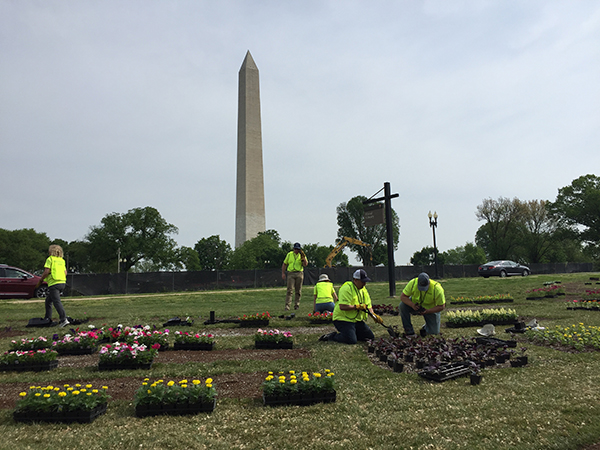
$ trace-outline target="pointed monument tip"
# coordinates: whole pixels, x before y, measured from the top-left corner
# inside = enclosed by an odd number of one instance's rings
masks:
[[[242,65],[240,70],[249,69],[251,69],[258,70],[258,69],[249,50],[248,50],[245,57]]]

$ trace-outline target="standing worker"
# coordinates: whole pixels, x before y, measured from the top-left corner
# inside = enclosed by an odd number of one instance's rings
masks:
[[[47,283],[49,288],[47,296],[45,300],[45,318],[52,322],[52,305],[58,311],[60,321],[59,326],[64,327],[70,323],[68,320],[64,309],[60,297],[66,285],[66,277],[67,273],[65,261],[63,258],[63,249],[58,245],[50,245],[49,250],[49,257],[45,260],[44,271],[36,287],[39,287],[44,279],[47,279]]]
[[[282,266],[282,279],[287,280],[287,290],[285,302],[285,310],[290,310],[293,292],[295,291],[295,300],[294,309],[298,309],[300,304],[301,292],[303,281],[303,269],[307,266],[308,262],[306,256],[302,250],[300,243],[295,243],[292,250],[286,256]]]
[[[423,272],[417,278],[413,278],[406,286],[401,295],[401,302],[399,305],[400,314],[405,332],[406,337],[416,336],[415,334],[411,319],[411,314],[420,315],[424,316],[425,324],[420,330],[421,338],[429,334],[440,334],[441,311],[445,309],[445,297],[444,290],[440,283],[429,279],[428,274]]]
[[[323,312],[327,311],[332,312],[334,311],[335,304],[338,300],[338,298],[332,283],[327,274],[320,274],[318,281],[314,288],[314,301],[313,312]]]
[[[354,272],[352,281],[348,281],[342,285],[339,291],[339,299],[335,306],[333,317],[333,323],[337,331],[324,335],[319,338],[320,341],[334,341],[349,344],[355,344],[359,341],[365,341],[374,338],[374,334],[365,322],[367,315],[367,310],[372,314],[376,321],[381,324],[383,323],[382,319],[373,312],[370,296],[365,286],[367,282],[371,281],[363,269],[359,269]]]

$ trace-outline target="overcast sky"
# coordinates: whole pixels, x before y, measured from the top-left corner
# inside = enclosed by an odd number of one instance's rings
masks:
[[[387,181],[399,196],[391,202],[400,218],[401,236],[395,258],[398,265],[406,264],[414,252],[433,243],[427,212],[438,212],[437,243],[441,252],[473,241],[479,225],[474,212],[484,198],[555,199],[558,191],[581,175],[600,172],[600,1],[459,1],[247,0],[179,1],[0,0],[0,229],[31,228],[68,241],[79,240],[107,214],[148,206],[155,207],[168,222],[178,227],[177,244],[193,247],[200,238],[218,235],[234,246],[238,72],[248,49],[260,71],[266,218],[267,229],[276,229],[285,241],[333,245],[337,236],[336,206],[358,195],[372,197]]]

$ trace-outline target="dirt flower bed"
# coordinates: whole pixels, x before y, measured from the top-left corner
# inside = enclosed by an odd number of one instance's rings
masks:
[[[310,351],[303,349],[288,349],[268,350],[246,349],[227,349],[207,352],[197,351],[168,351],[162,353],[155,359],[155,363],[176,364],[184,364],[190,362],[208,363],[220,360],[251,360],[270,361],[280,359],[298,359],[311,357]],[[212,377],[218,389],[219,398],[260,398],[262,391],[261,386],[267,372],[245,374],[242,378],[237,374],[225,374]],[[98,376],[85,377],[85,381],[95,385],[108,386],[111,400],[132,400],[134,394],[147,374],[139,377],[134,377],[107,379],[101,377],[101,372],[97,372]],[[0,409],[14,408],[20,392],[26,391],[31,386],[31,382],[24,383],[3,383],[0,393]],[[59,368],[79,368],[98,366],[98,355],[59,356]],[[81,383],[76,379],[55,380],[51,384],[60,385]]]

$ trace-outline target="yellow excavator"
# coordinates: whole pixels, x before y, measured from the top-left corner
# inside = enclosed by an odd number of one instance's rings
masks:
[[[349,237],[344,236],[337,244],[327,257],[324,267],[332,267],[332,261],[335,257],[345,246],[349,244],[353,244],[363,246],[369,248],[369,257],[372,262],[371,246],[357,239]]]

